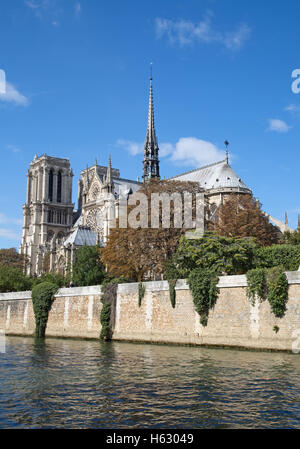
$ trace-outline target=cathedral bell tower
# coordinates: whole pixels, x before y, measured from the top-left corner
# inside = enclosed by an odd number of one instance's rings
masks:
[[[22,240],[20,250],[21,254],[25,254],[27,261],[25,269],[26,274],[34,275],[38,275],[44,270],[43,263],[44,257],[48,254],[48,263],[47,270],[55,270],[56,258],[56,249],[62,244],[65,237],[72,225],[74,204],[72,202],[72,181],[73,173],[68,159],[57,158],[44,155],[40,157],[35,156],[30,165],[27,176],[27,193],[26,202],[23,207],[23,215],[24,215]]]
[[[158,155],[159,149],[155,132],[154,117],[153,92],[152,85],[152,70],[151,68],[150,85],[149,105],[148,114],[148,121],[146,137],[144,145],[144,150],[143,173],[143,182],[150,178],[156,178],[160,179],[159,168],[159,162]]]

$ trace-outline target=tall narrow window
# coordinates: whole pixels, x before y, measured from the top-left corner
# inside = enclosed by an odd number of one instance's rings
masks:
[[[53,200],[53,170],[51,169],[49,173],[49,178],[48,193],[48,197],[50,202],[54,201]]]
[[[61,172],[58,173],[57,182],[57,202],[60,203],[61,201],[62,184],[62,176]]]

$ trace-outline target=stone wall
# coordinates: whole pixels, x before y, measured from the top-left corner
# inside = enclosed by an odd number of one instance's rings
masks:
[[[99,334],[101,327],[99,320],[102,304],[100,300],[101,294],[101,286],[89,286],[91,287],[69,288],[60,289],[57,293],[49,315],[46,332],[46,336],[70,337],[93,338],[99,338]],[[31,298],[31,292],[19,292],[17,293],[10,293],[0,294],[0,329],[3,329],[7,335],[11,334],[22,335],[30,335],[34,334],[35,324]]]
[[[199,315],[195,312],[191,293],[185,281],[179,280],[176,286],[176,306],[173,310],[170,301],[167,281],[145,283],[145,295],[139,308],[138,301],[138,283],[119,284],[116,305],[113,339],[117,340],[206,345],[233,346],[262,349],[291,350],[300,335],[300,272],[288,272],[289,288],[289,299],[285,315],[282,319],[277,318],[271,313],[268,301],[258,302],[253,307],[246,295],[246,275],[221,277],[219,281],[220,294],[216,305],[209,315],[208,324],[205,328],[200,324]],[[57,294],[50,313],[46,332],[47,336],[98,338],[101,328],[99,318],[102,305],[100,300],[101,294],[101,286],[60,289]],[[0,328],[7,334],[32,335],[34,331],[34,319],[30,292],[0,294]],[[279,327],[278,333],[273,330],[275,325]]]

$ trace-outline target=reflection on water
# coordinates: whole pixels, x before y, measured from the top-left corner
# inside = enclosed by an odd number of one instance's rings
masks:
[[[122,343],[100,343],[96,341],[83,341],[48,339],[43,343],[30,338],[7,337],[6,354],[0,354],[0,427],[51,428],[57,427],[76,428],[160,428],[285,428],[300,427],[300,355],[280,353],[256,352],[176,346],[162,346]]]

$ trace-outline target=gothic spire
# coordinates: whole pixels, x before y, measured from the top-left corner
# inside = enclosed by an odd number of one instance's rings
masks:
[[[113,185],[114,185],[112,177],[111,157],[109,154],[109,158],[107,171],[105,179],[105,185],[108,191],[111,192],[113,191]]]
[[[160,178],[159,171],[159,166],[158,153],[159,149],[158,145],[155,131],[154,116],[153,93],[152,82],[152,64],[151,62],[150,89],[149,99],[148,120],[147,129],[145,142],[144,147],[143,175],[143,181],[149,178]]]

